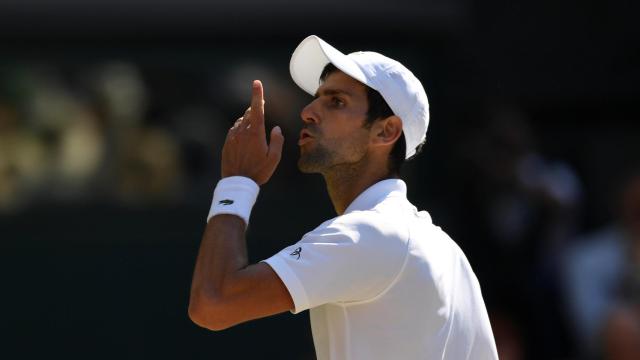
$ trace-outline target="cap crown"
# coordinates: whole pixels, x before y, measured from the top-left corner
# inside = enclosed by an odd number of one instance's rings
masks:
[[[429,121],[428,102],[425,90],[420,82],[413,73],[397,61],[375,52],[361,51],[347,54],[360,68],[367,78],[365,84],[379,92],[385,100],[395,115],[401,118],[407,146],[406,158],[413,156],[417,146],[425,140]]]

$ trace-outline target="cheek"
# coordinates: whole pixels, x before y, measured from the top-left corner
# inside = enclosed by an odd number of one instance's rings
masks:
[[[341,154],[340,156],[343,160],[351,162],[352,161],[358,160],[368,151],[369,138],[368,134],[363,128],[348,132],[343,132],[338,136],[326,139],[325,146],[329,148],[334,149],[334,153]]]
[[[355,139],[363,136],[361,135],[367,130],[363,127],[364,123],[364,118],[360,112],[343,110],[332,114],[328,114],[327,121],[321,127],[324,136],[328,138],[344,139],[353,138]]]
[[[338,126],[330,126],[324,129],[322,133],[323,138],[329,141],[336,143],[348,145],[349,144],[359,144],[368,139],[368,135],[363,128],[351,126]]]

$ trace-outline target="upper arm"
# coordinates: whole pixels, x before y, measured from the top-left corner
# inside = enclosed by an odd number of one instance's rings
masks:
[[[294,303],[294,313],[329,303],[338,303],[364,301],[375,297],[390,285],[401,269],[407,252],[406,239],[408,235],[384,225],[378,218],[371,219],[372,214],[344,215],[340,220],[327,223],[304,236],[298,243],[284,249],[265,261],[275,270],[288,288]]]
[[[293,301],[287,289],[278,276],[269,265],[261,262],[244,268],[227,277],[221,294],[204,299],[200,299],[199,304],[190,306],[190,315],[193,321],[202,326],[214,330],[222,330],[240,323],[284,312],[293,309]]]

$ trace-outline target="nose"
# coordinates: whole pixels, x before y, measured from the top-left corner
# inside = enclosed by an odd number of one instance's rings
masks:
[[[314,100],[305,106],[300,113],[303,123],[307,124],[312,123],[318,123],[319,118],[317,113],[315,104],[317,99],[314,99]]]

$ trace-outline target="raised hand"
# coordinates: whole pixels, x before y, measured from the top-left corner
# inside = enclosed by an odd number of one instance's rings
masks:
[[[266,183],[271,177],[280,161],[284,140],[280,127],[276,126],[271,130],[269,144],[267,144],[264,117],[264,102],[262,82],[255,80],[252,85],[252,96],[251,105],[245,112],[243,116],[239,118],[228,132],[222,152],[222,167],[221,171],[222,177],[237,176],[249,177],[259,185]]]

